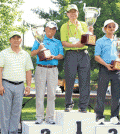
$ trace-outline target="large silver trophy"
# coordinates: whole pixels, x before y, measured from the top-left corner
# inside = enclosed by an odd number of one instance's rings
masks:
[[[43,41],[44,39],[45,34],[44,29],[44,27],[42,26],[39,26],[31,28],[33,36],[34,36],[35,40],[37,40],[37,41],[41,46],[41,44],[44,45]],[[38,52],[39,59],[40,61],[48,59],[51,55],[51,53],[49,49],[47,49],[44,47],[43,49]]]
[[[120,50],[120,39],[115,37],[116,38],[116,42],[115,40],[114,42],[116,46],[117,52],[117,56],[118,58],[114,61],[111,62],[111,63],[113,66],[113,70],[120,70],[120,56],[119,58]],[[116,54],[116,53],[115,52],[115,54]]]
[[[88,26],[93,26],[95,23],[97,19],[97,18],[100,14],[100,12],[101,8],[91,7],[86,7],[86,3],[84,3],[83,11],[85,12],[85,21],[87,24],[88,28],[90,27]],[[92,32],[87,32],[87,34],[82,35],[81,39],[81,43],[85,44],[86,45],[95,45],[96,40],[96,36],[91,33]]]

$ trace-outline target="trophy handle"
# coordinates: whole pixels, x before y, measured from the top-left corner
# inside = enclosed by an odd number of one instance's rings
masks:
[[[83,10],[84,11],[85,11],[86,3],[84,3]]]
[[[101,8],[99,8],[98,11],[98,16],[96,17],[100,16],[100,12]]]

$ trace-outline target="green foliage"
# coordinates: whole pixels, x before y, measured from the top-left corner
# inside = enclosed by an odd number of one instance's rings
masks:
[[[81,4],[79,0],[55,0],[58,2],[52,2],[59,6],[59,10],[58,12],[50,10],[50,12],[49,13],[45,13],[44,10],[38,9],[39,8],[35,9],[32,10],[38,14],[39,14],[40,18],[43,18],[47,20],[52,20],[56,21],[59,29],[56,34],[55,37],[55,38],[60,39],[60,28],[62,25],[63,24],[68,21],[68,19],[65,12],[67,12],[66,11],[68,4],[76,4],[79,10],[79,15],[78,20],[85,21],[85,13],[83,11],[83,7],[85,2],[86,4],[86,6],[89,7],[94,7],[101,8],[100,15],[97,19],[96,23],[94,25],[94,34],[96,35],[96,39],[100,38],[105,34],[102,32],[102,28],[104,24],[105,20],[110,19],[112,19],[120,25],[120,15],[119,17],[120,11],[120,0],[86,0],[81,0]],[[95,68],[98,69],[98,65],[96,61],[94,59],[94,47],[89,47],[88,49],[91,61],[91,70],[93,71]],[[63,60],[61,61],[59,61],[59,66],[58,64],[59,72],[59,77],[62,78],[64,77],[63,64]],[[120,35],[120,30],[118,29],[116,33],[119,38]],[[92,76],[91,79],[94,79]]]
[[[19,27],[13,26],[15,20],[17,19],[17,21],[21,21],[21,16],[22,12],[18,11],[17,10],[20,4],[21,5],[23,2],[23,0],[1,0],[0,9],[0,50],[4,49],[4,48],[8,47],[9,43],[9,34],[10,32],[15,30],[24,32],[24,27],[20,27],[19,25]]]
[[[93,83],[97,83],[98,81],[98,76],[99,70],[98,69],[94,69],[93,72],[91,69],[91,80],[95,82]]]

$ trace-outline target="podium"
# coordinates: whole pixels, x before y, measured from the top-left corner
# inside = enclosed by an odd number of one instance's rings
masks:
[[[22,134],[45,134],[43,133],[48,134],[62,134],[63,133],[62,130],[62,126],[58,125],[55,124],[55,125],[46,124],[44,121],[42,124],[35,124],[35,121],[23,121],[22,126]]]
[[[63,126],[63,134],[76,134],[77,132],[77,128],[79,129],[81,127],[81,130],[82,134],[86,133],[85,134],[93,133],[93,132],[95,128],[95,121],[96,117],[95,113],[82,113],[77,111],[79,110],[73,110],[70,112],[64,112],[64,110],[57,110],[56,113],[56,118],[55,116],[56,122],[56,123]],[[79,124],[81,121],[81,126]]]
[[[78,112],[78,110],[73,110],[70,112],[64,112],[64,110],[56,110],[55,113],[55,118],[56,124],[52,125],[50,124],[46,124],[46,122],[44,122],[41,124],[35,124],[35,121],[23,121],[22,124],[22,134],[113,134],[119,134],[120,132],[120,125],[114,125],[109,123],[111,122],[106,122],[105,125],[98,125],[98,123],[96,123],[96,114],[91,112],[85,113]]]

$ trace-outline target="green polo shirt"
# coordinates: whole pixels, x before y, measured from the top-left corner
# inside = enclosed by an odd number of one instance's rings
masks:
[[[71,37],[75,37],[75,38],[80,40],[81,39],[81,35],[86,33],[88,31],[87,24],[84,22],[78,21],[78,25],[77,32],[76,29],[76,25],[70,22],[70,19],[69,22],[69,29],[68,26],[68,22],[62,25],[60,30],[61,38],[61,42],[64,41],[68,41],[66,42],[73,43],[69,41],[69,35]],[[83,49],[87,49],[88,47],[89,46],[85,46],[80,48],[70,47],[64,47],[65,50],[74,50]],[[74,33],[76,32],[76,34]]]

